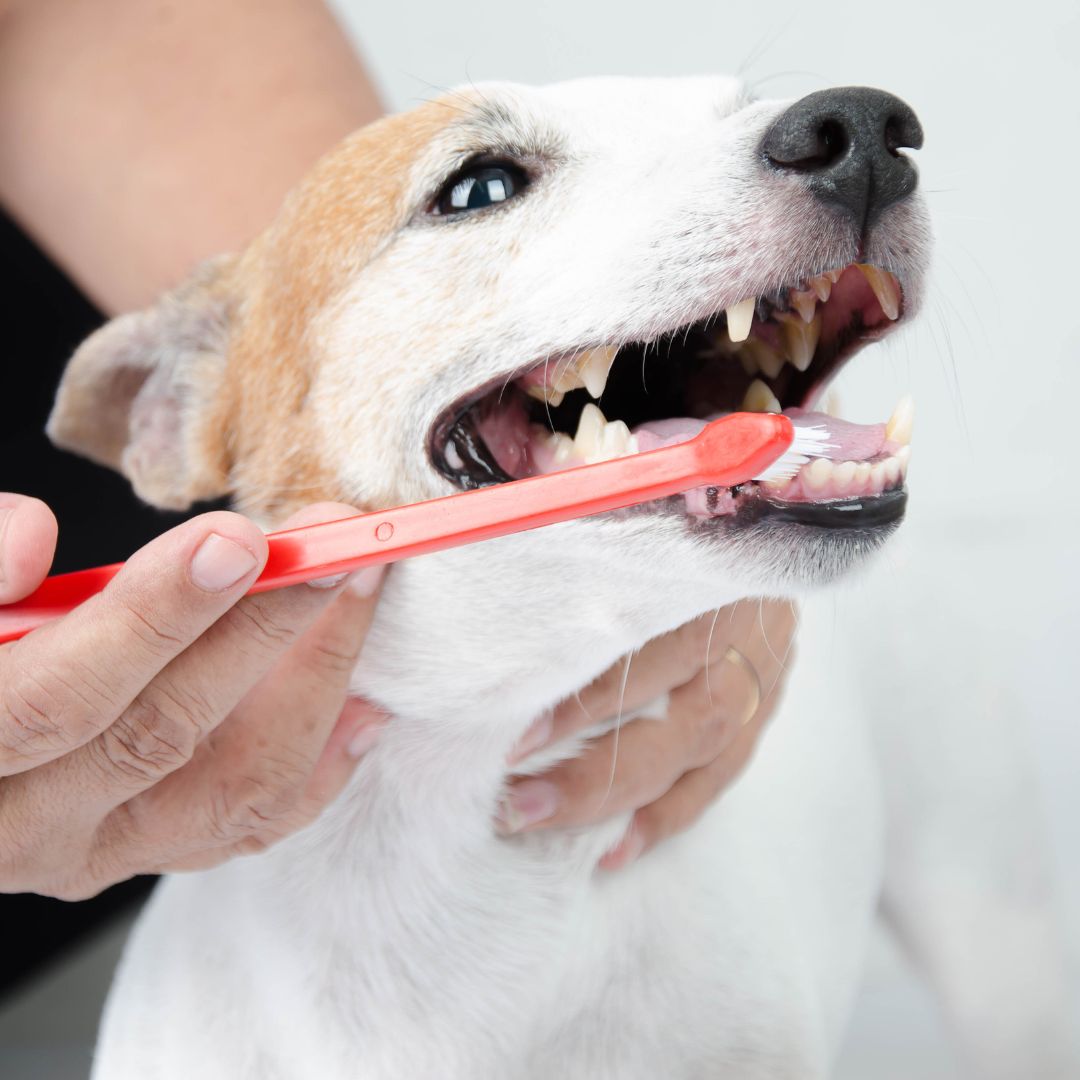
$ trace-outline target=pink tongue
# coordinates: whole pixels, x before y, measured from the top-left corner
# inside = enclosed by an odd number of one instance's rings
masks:
[[[806,411],[796,408],[784,409],[784,414],[790,417],[797,427],[820,426],[828,431],[830,448],[820,456],[836,461],[863,461],[874,457],[882,451],[886,440],[884,424],[865,425],[848,422],[823,413]],[[673,418],[646,423],[634,429],[639,448],[642,452],[685,441],[697,435],[707,422],[690,418]]]
[[[863,461],[874,457],[882,452],[886,439],[886,424],[865,425],[848,422],[823,413],[806,411],[796,408],[784,409],[785,415],[789,416],[797,427],[821,426],[828,431],[830,448],[823,456],[835,461]]]

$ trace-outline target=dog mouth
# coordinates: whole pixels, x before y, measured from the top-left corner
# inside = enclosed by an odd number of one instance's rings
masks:
[[[783,412],[798,426],[820,426],[828,432],[828,447],[787,480],[750,481],[732,488],[700,487],[664,503],[697,519],[740,517],[756,521],[769,513],[786,521],[832,527],[887,525],[903,515],[912,420],[911,399],[902,399],[886,424],[854,424],[815,410],[823,392],[840,368],[867,344],[885,336],[904,316],[904,294],[900,280],[885,268],[855,263],[801,280],[765,296],[754,297],[646,342],[592,345],[541,360],[463,398],[447,409],[433,427],[429,452],[436,469],[460,488],[471,489],[651,450],[691,439],[710,421],[735,411]]]

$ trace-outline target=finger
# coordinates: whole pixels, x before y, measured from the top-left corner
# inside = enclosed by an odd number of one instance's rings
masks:
[[[628,865],[661,842],[693,825],[743,771],[753,754],[762,730],[774,711],[780,695],[773,694],[759,709],[751,721],[737,732],[732,742],[709,764],[689,771],[677,780],[668,791],[652,802],[638,809],[621,841],[599,861],[599,866],[606,870],[615,870]]]
[[[634,711],[665,695],[672,687],[682,685],[711,664],[733,644],[753,660],[761,679],[763,694],[768,692],[781,671],[796,627],[794,608],[788,601],[752,600],[741,602],[704,615],[647,643],[640,651],[617,662],[580,693],[560,704],[551,715],[540,717],[517,744],[508,761],[518,763],[537,750],[581,730]]]
[[[651,640],[637,652],[621,659],[576,695],[561,703],[550,716],[542,717],[522,739],[510,756],[510,764],[519,762],[542,747],[558,741],[580,730],[608,721],[622,713],[629,713],[661,697],[673,687],[687,682],[708,663],[715,628],[731,609],[722,609],[702,616],[673,631]]]
[[[733,619],[731,632],[726,636],[722,647],[734,646],[749,660],[758,676],[763,696],[770,694],[775,684],[784,678],[790,666],[790,655],[798,625],[797,610],[792,602],[784,600],[753,599],[741,601],[735,606],[738,611]]]
[[[261,824],[258,829],[245,833],[243,829],[210,829],[180,837],[169,831],[153,847],[150,857],[164,860],[157,866],[157,872],[189,871],[210,868],[238,855],[256,853],[264,850],[280,839],[310,825],[342,791],[352,777],[357,764],[376,743],[388,720],[382,710],[361,699],[349,699],[306,785],[290,811],[278,819]],[[216,846],[209,846],[216,838],[222,841]],[[143,858],[139,864],[148,865]]]
[[[135,698],[114,723],[84,747],[49,766],[67,775],[70,787],[79,779],[84,808],[107,811],[155,784],[190,760],[199,742],[236,708],[273,666],[279,662],[343,590],[343,578],[331,587],[301,585],[244,597],[187,650],[168,664]],[[355,512],[350,508],[321,504],[320,521]]]
[[[36,589],[48,573],[54,555],[57,536],[57,522],[51,510],[41,500],[10,493],[0,493],[0,604],[12,603],[23,598]]]
[[[348,588],[203,745],[199,758],[135,800],[131,811],[139,820],[139,831],[150,846],[168,843],[177,852],[198,852],[224,843],[238,853],[257,851],[313,820],[347,777],[385,716],[371,704],[346,700],[350,680],[374,614],[378,594]]]
[[[711,762],[731,743],[739,729],[751,721],[762,703],[756,680],[727,653],[671,694],[665,720],[637,719],[599,738],[579,756],[562,763],[544,775],[515,781],[503,803],[502,819],[505,830],[515,832],[537,827],[584,826],[650,803],[666,793],[683,773]]]
[[[201,516],[161,536],[135,554],[107,588],[62,619],[0,649],[0,777],[21,772],[55,759],[90,741],[114,721],[156,675],[231,607],[256,577],[266,558],[266,539],[254,524],[236,514],[217,512]]]

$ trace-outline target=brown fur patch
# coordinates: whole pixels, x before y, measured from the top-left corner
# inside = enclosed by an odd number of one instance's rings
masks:
[[[456,108],[438,100],[362,129],[321,160],[288,199],[276,221],[248,248],[231,273],[227,288],[239,299],[233,312],[224,387],[202,425],[203,450],[211,461],[223,455],[240,508],[276,520],[311,501],[344,497],[321,448],[335,433],[320,431],[306,403],[318,356],[317,318],[406,221],[413,210],[410,183],[413,164],[434,138],[460,115]]]

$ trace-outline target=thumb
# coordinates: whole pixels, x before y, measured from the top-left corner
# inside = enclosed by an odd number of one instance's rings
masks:
[[[17,494],[0,492],[0,604],[12,603],[32,593],[47,575],[54,555],[58,529],[56,519],[47,505],[37,499]]]

